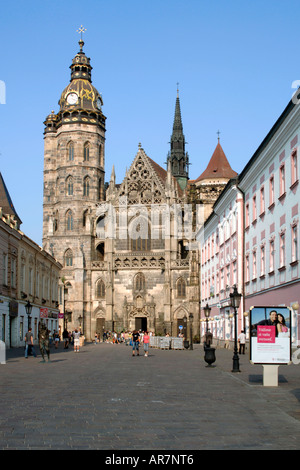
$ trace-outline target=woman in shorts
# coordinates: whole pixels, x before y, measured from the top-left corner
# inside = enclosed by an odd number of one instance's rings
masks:
[[[145,357],[149,357],[148,356],[149,347],[150,337],[147,331],[144,334],[143,338],[144,348]]]
[[[76,328],[73,334],[74,340],[74,352],[79,352],[80,340],[80,331],[79,333],[77,329]]]

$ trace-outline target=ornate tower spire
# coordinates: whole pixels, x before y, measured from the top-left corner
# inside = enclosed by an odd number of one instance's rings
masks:
[[[175,176],[178,182],[182,189],[186,188],[188,177],[188,171],[189,159],[188,155],[185,151],[185,138],[183,133],[183,129],[181,115],[179,92],[177,87],[177,95],[175,107],[175,112],[173,126],[173,130],[170,143],[171,147],[167,160],[171,163],[171,167],[172,175]]]

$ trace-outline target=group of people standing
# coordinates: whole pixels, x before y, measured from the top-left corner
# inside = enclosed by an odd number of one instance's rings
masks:
[[[62,334],[62,338],[64,342],[64,349],[68,349],[70,344],[74,344],[74,351],[79,353],[81,330],[76,329],[72,332],[65,329]],[[35,357],[37,357],[34,345],[32,328],[30,327],[25,335],[25,358],[28,358],[28,355],[31,354]],[[55,349],[58,349],[59,344],[61,339],[58,331],[54,331],[52,334],[49,330],[48,332],[49,336],[49,345],[51,345],[54,341]]]
[[[74,352],[79,352],[80,342],[81,331],[76,328],[73,332],[67,331],[67,329],[65,329],[62,336],[63,336],[64,344],[64,349],[68,349],[69,343],[70,345],[73,341],[74,348]]]
[[[133,330],[132,337],[130,341],[132,344],[132,356],[136,356],[135,355],[139,356],[139,350],[140,342],[142,342],[144,347],[144,356],[148,358],[150,340],[150,336],[148,332],[147,331],[139,333],[137,330]]]
[[[151,332],[134,330],[133,332],[127,331],[119,333],[108,331],[103,331],[103,342],[115,344],[125,343],[126,345],[130,345],[132,348],[132,354],[133,356],[137,355],[138,356],[140,352],[140,345],[143,344],[145,357],[148,357]],[[95,346],[100,340],[99,335],[95,332],[95,341],[94,339]]]

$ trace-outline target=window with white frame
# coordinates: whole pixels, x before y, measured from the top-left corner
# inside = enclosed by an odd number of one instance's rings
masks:
[[[275,268],[275,240],[271,238],[269,247],[270,249],[270,255],[269,257],[270,261],[269,272],[273,272]]]
[[[3,254],[3,284],[7,286],[8,284],[8,254],[4,253]]]
[[[264,276],[265,274],[265,245],[261,245],[261,249],[260,266],[260,276]]]
[[[257,218],[257,209],[256,196],[254,196],[252,200],[252,221],[255,222]]]
[[[221,269],[220,276],[220,289],[223,290],[224,290],[224,269]]]
[[[270,178],[269,183],[269,206],[273,205],[275,201],[275,194],[274,181],[274,177],[273,174]]]
[[[20,288],[21,292],[25,292],[26,278],[26,273],[25,275],[26,271],[25,264],[22,264],[21,267],[21,271]]]
[[[233,263],[233,285],[237,285],[237,265],[236,261],[234,262]]]
[[[265,201],[264,186],[262,186],[260,190],[260,214],[264,214],[265,210]]]
[[[298,180],[298,159],[297,150],[294,150],[291,156],[291,183],[293,184],[297,182]]]
[[[17,259],[13,258],[11,260],[11,287],[14,288],[16,287],[16,260]]]
[[[284,267],[285,265],[285,231],[282,231],[280,234],[280,267]]]
[[[256,250],[253,250],[252,254],[253,266],[252,279],[256,279],[257,277],[257,254]]]
[[[245,220],[246,228],[249,227],[250,221],[249,203],[247,203],[245,209]]]
[[[246,282],[249,282],[250,280],[250,269],[249,254],[248,255],[247,253],[245,262],[246,268]]]
[[[293,225],[292,228],[292,262],[294,262],[298,260],[298,229],[297,225]]]
[[[29,268],[29,274],[28,278],[29,288],[29,294],[32,295],[33,295],[33,272],[32,268]]]
[[[280,167],[279,171],[280,187],[280,196],[284,195],[285,191],[285,166],[283,163]]]

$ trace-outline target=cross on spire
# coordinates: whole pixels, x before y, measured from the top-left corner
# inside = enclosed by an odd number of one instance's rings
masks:
[[[81,34],[81,38],[79,42],[80,48],[80,53],[82,53],[82,49],[84,44],[84,42],[82,38],[82,34],[86,32],[86,28],[82,27],[84,26],[82,24],[81,27],[76,31]]]
[[[218,144],[220,140],[220,132],[218,129],[217,133],[218,137]]]
[[[76,31],[81,34],[81,41],[82,39],[82,34],[86,32],[86,28],[82,27],[84,26],[82,24],[81,27]]]

